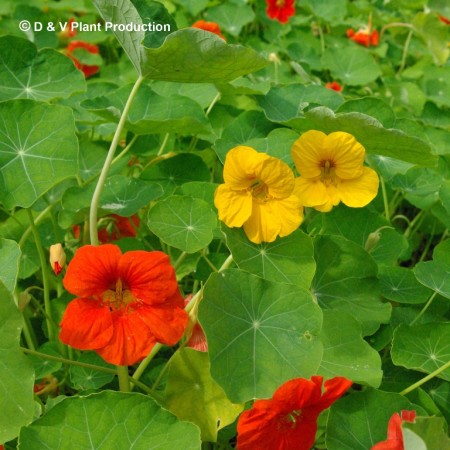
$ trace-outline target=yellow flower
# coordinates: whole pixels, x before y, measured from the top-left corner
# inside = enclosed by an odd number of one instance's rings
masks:
[[[329,211],[341,201],[349,207],[361,207],[365,206],[374,199],[378,191],[379,181],[377,173],[369,167],[364,167],[365,149],[351,134],[344,132],[334,132],[328,135],[316,130],[312,130],[303,134],[293,145],[291,152],[296,167],[301,176],[296,179],[295,193],[304,206],[312,207],[323,212]]]
[[[224,183],[217,188],[214,202],[219,212],[219,219],[229,227],[243,227],[248,239],[257,244],[263,242],[273,242],[277,236],[283,237],[288,235],[297,229],[303,219],[303,209],[299,200],[293,193],[295,185],[294,175],[289,166],[280,160],[263,153],[259,153],[251,147],[239,146],[229,151],[226,157],[224,168]]]

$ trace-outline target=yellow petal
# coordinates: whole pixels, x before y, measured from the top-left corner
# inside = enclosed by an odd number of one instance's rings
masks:
[[[365,153],[364,147],[357,141],[353,135],[345,132],[334,132],[328,135],[326,142],[327,149],[324,153],[327,157],[328,160],[332,161],[335,169],[335,174],[342,179],[349,179],[361,176]]]
[[[285,198],[291,195],[294,188],[294,174],[290,167],[282,161],[273,157],[269,157],[262,165],[259,177],[267,186],[269,195],[278,199]]]
[[[379,185],[379,179],[377,173],[372,169],[367,167],[363,167],[363,173],[359,178],[348,180],[342,180],[337,187],[341,201],[349,207],[361,207],[365,206],[375,198],[377,194]]]
[[[219,212],[219,219],[225,223],[229,227],[241,227],[250,216],[252,213],[252,197],[250,192],[245,190],[240,191],[232,190],[227,185],[223,184],[216,189],[214,197],[214,203]]]
[[[270,158],[267,154],[258,152],[251,147],[243,146],[237,146],[229,151],[226,156],[223,175],[225,183],[232,189],[245,189],[251,186],[255,179],[258,179],[261,172],[263,162]]]
[[[321,172],[321,168],[320,164],[324,159],[326,148],[327,135],[325,133],[315,130],[311,130],[302,134],[294,143],[291,150],[291,154],[296,167],[301,176],[305,178],[312,178],[320,176]]]
[[[280,201],[272,202],[272,207],[273,213],[277,215],[277,217],[281,218],[281,228],[279,234],[280,238],[286,236],[293,232],[299,227],[303,220],[303,208],[300,203],[299,199],[294,195]]]
[[[244,223],[244,230],[249,240],[254,243],[259,244],[262,242],[273,242],[276,238],[281,229],[281,225],[278,217],[272,214],[272,208],[269,206],[271,202],[260,202],[254,201],[253,206],[252,213],[248,220]]]
[[[301,177],[297,177],[295,181],[294,195],[298,197],[301,204],[308,207],[314,207],[328,203],[330,199],[326,188],[324,184],[318,179],[314,180],[308,179]]]

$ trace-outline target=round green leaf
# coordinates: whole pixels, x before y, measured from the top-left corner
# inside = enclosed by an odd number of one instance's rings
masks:
[[[298,230],[286,237],[278,239],[272,243],[255,244],[250,242],[242,229],[231,229],[222,224],[222,229],[225,233],[227,238],[227,245],[230,250],[237,265],[241,269],[271,281],[292,284],[309,289],[315,270],[315,262],[313,256],[313,248],[312,239],[302,231]]]
[[[207,353],[200,352],[187,348],[179,350],[171,359],[165,394],[164,406],[172,412],[181,420],[185,420],[196,424],[201,429],[202,441],[216,442],[218,430],[232,423],[243,409],[243,405],[231,403],[220,386],[211,378],[209,357]]]
[[[420,415],[417,405],[413,405],[407,398],[396,393],[389,393],[368,388],[362,392],[356,392],[340,399],[331,407],[327,424],[327,436],[326,441],[328,450],[367,450],[377,443],[386,440],[389,419],[395,412],[399,413],[403,410],[416,410]]]
[[[429,323],[424,325],[411,327],[402,324],[397,327],[394,332],[391,354],[393,363],[397,365],[427,373],[431,373],[450,361],[450,322],[444,323]],[[437,376],[450,382],[450,367]]]
[[[0,103],[0,200],[6,208],[11,209],[15,206],[20,206],[26,208],[32,205],[39,197],[61,181],[76,174],[78,170],[78,145],[75,133],[75,126],[72,112],[69,108],[26,100],[14,100]]]
[[[347,313],[336,311],[324,311],[323,316],[324,321],[320,337],[324,346],[324,352],[323,357],[318,373],[328,379],[337,376],[343,376],[351,380],[356,383],[368,385],[376,388],[380,385],[383,373],[381,369],[381,360],[379,354],[361,337],[361,328],[359,324],[352,316]]]
[[[349,313],[360,322],[364,336],[372,334],[376,331],[381,323],[387,323],[391,313],[391,304],[381,302],[377,277],[377,265],[364,249],[352,242],[337,236],[318,236],[315,241],[315,257],[317,265],[316,273],[312,285],[312,290],[322,308]]]
[[[71,383],[76,389],[80,390],[97,389],[109,383],[113,380],[115,375],[112,373],[101,372],[91,368],[73,365],[69,369]],[[78,359],[79,362],[96,365],[102,367],[114,369],[114,366],[107,364],[96,352],[83,352]]]
[[[36,46],[28,40],[10,36],[2,36],[0,40],[0,94],[0,101],[22,98],[43,101],[69,97],[72,93],[86,90],[86,84],[82,72],[76,69],[72,61],[56,50],[50,49],[44,49],[38,53]]]
[[[159,202],[152,207],[148,215],[148,226],[152,232],[167,244],[188,253],[195,253],[208,245],[213,238],[213,230],[216,226],[217,220],[215,212],[211,209],[207,203],[199,199],[186,196],[172,196]]]
[[[0,399],[0,442],[5,442],[13,439],[19,434],[20,428],[33,420],[35,405],[33,397],[34,373],[31,363],[23,354],[19,348],[22,325],[22,318],[14,302],[12,295],[0,280]]]
[[[228,32],[233,36],[238,37],[243,27],[254,20],[255,16],[252,7],[246,4],[239,4],[232,2],[224,2],[218,6],[208,9],[206,15],[208,20],[220,24],[222,28]]]
[[[324,68],[329,69],[333,77],[342,81],[344,85],[365,85],[377,79],[381,74],[380,66],[375,61],[373,57],[363,48],[353,46],[341,48],[337,51],[333,48],[326,49],[322,57],[322,61]]]
[[[34,422],[29,426],[22,429],[19,438],[19,446],[31,450],[40,450],[45,447],[54,450],[62,450],[73,447],[75,442],[78,448],[99,450],[124,449],[172,450],[176,448],[187,450],[198,450],[200,446],[200,434],[198,428],[190,423],[179,421],[171,414],[162,408],[150,397],[139,394],[126,394],[118,392],[104,391],[99,394],[95,394],[84,397],[78,397],[66,398],[52,408],[42,417]]]
[[[213,377],[225,391],[230,400],[237,403],[247,401],[254,398],[266,398],[271,396],[277,387],[287,380],[297,377],[309,377],[317,371],[322,357],[322,344],[318,337],[322,322],[322,314],[320,309],[314,302],[309,292],[297,286],[271,282],[241,271],[231,269],[220,273],[213,273],[205,286],[203,298],[199,306],[199,319],[207,337],[211,363],[211,373]]]

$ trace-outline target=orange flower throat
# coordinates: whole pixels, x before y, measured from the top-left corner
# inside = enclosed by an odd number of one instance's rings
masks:
[[[267,201],[271,198],[268,193],[268,188],[266,184],[261,180],[260,179],[256,179],[250,187],[251,193],[253,198],[262,202],[266,202]]]
[[[276,0],[276,6],[280,8],[284,7],[285,5],[285,0]]]
[[[105,291],[102,297],[103,302],[107,304],[111,311],[120,309],[125,308],[131,303],[137,301],[129,289],[124,288],[123,284],[120,278],[116,281],[115,290],[109,289]]]
[[[335,169],[334,171],[335,166],[334,162],[329,160],[324,160],[320,162],[320,166],[321,170],[320,180],[327,186],[332,185],[330,184],[336,185],[336,180]]]

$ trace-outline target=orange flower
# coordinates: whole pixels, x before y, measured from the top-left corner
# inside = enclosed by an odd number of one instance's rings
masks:
[[[380,442],[375,445],[371,447],[371,450],[404,450],[404,445],[402,429],[402,422],[405,421],[410,422],[414,422],[416,413],[413,411],[409,411],[403,410],[401,413],[401,418],[398,413],[394,413],[391,417],[388,424],[387,440]]]
[[[67,56],[73,60],[75,65],[77,69],[81,70],[84,74],[86,78],[92,76],[98,72],[100,68],[96,65],[91,65],[83,64],[75,57],[71,54],[77,49],[83,49],[92,54],[99,54],[99,50],[98,46],[94,44],[90,44],[83,41],[71,41],[67,47]]]
[[[439,15],[439,20],[445,24],[448,25],[450,25],[450,19],[447,19],[445,16]]]
[[[222,35],[220,27],[217,23],[213,22],[209,22],[202,20],[200,20],[195,22],[192,26],[194,28],[202,29],[202,30],[210,32],[215,34],[225,41],[226,41],[225,37]]]
[[[237,450],[310,450],[314,443],[317,429],[317,419],[320,413],[330,406],[348,390],[352,382],[342,377],[336,377],[324,382],[325,392],[322,393],[322,387],[323,377],[314,375],[310,380],[299,378],[288,381],[278,388],[270,400],[257,400],[251,409],[243,412],[238,420],[237,429],[238,434],[237,445]]]
[[[330,82],[327,82],[325,86],[327,88],[333,90],[337,92],[341,92],[343,89],[343,88],[338,82],[334,81]]]
[[[136,234],[136,229],[139,228],[140,223],[140,219],[136,214],[130,217],[124,217],[114,214],[107,217],[111,219],[105,228],[101,228],[98,232],[98,238],[101,243],[106,243],[120,239],[126,237],[135,237],[137,233]]]
[[[355,42],[366,47],[378,45],[379,41],[379,35],[377,29],[372,32],[370,31],[370,27],[366,28],[360,29],[356,32],[352,29],[348,29],[346,33],[349,38]]]
[[[62,342],[80,350],[94,350],[107,362],[117,365],[131,365],[145,358],[157,342],[167,345],[175,345],[182,336],[189,318],[183,308],[184,302],[179,292],[174,270],[167,255],[161,252],[133,251],[122,254],[118,246],[107,244],[96,247],[88,245],[80,248],[68,266],[63,283],[67,290],[78,297],[69,303],[62,319],[60,337]]]
[[[49,250],[50,255],[49,260],[52,268],[55,274],[59,275],[62,271],[66,261],[66,256],[62,245],[59,243],[50,246],[50,252]]]
[[[277,20],[281,23],[287,23],[290,17],[295,15],[295,0],[267,0],[267,7],[266,12],[269,18]]]
[[[73,28],[73,23],[75,22],[74,18],[70,18],[68,22],[66,23],[64,29],[61,30],[58,34],[59,38],[62,39],[69,39],[75,37],[77,33],[77,30]],[[63,22],[61,26],[64,26]]]
[[[188,347],[201,352],[208,352],[208,346],[206,337],[202,328],[198,321],[197,316],[197,307],[194,307],[194,309],[190,314],[189,323],[186,329],[186,337],[188,341],[186,345]],[[193,298],[193,295],[191,294],[185,298],[185,308]]]

